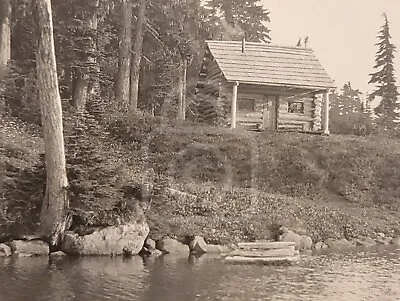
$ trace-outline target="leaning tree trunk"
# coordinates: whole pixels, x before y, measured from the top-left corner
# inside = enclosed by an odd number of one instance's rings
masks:
[[[137,19],[135,34],[135,41],[133,46],[133,50],[131,68],[131,82],[130,99],[131,97],[130,108],[133,113],[137,110],[138,104],[139,81],[140,71],[140,67],[142,52],[144,29],[145,18],[147,1],[145,0],[140,0],[139,7],[139,11]]]
[[[11,16],[11,4],[10,0],[0,0],[0,69],[5,67],[8,63],[10,59],[11,55],[11,26],[10,22]]]
[[[63,133],[61,100],[59,92],[54,44],[51,0],[36,0],[37,6],[38,45],[36,62],[37,66],[37,84],[38,88],[44,138],[46,171],[47,176],[46,183],[46,191],[42,206],[41,217],[41,235],[53,248],[59,245],[67,226],[67,213],[69,205],[67,192],[68,184],[66,168]]]
[[[118,70],[116,86],[116,96],[117,104],[121,111],[128,111],[130,106],[130,61],[131,53],[130,55],[132,40],[132,4],[130,0],[121,0],[121,24],[119,36],[119,55]]]

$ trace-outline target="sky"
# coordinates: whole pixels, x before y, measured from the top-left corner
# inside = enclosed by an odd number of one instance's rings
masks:
[[[400,0],[264,0],[260,1],[270,12],[271,21],[268,25],[271,30],[272,43],[279,45],[295,46],[299,38],[308,37],[309,41],[308,46],[312,48],[319,60],[338,87],[342,87],[344,83],[350,81],[353,87],[358,89],[364,94],[373,90],[373,86],[368,85],[369,74],[374,72],[375,57],[377,49],[377,35],[384,22],[383,13],[387,13],[393,43],[397,46],[398,50],[395,60],[396,77],[400,86]]]

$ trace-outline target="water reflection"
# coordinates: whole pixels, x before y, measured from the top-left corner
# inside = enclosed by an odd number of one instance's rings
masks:
[[[219,258],[203,256],[202,258],[167,256],[143,260],[139,257],[126,260],[119,258],[65,258],[49,263],[47,258],[20,258],[16,259],[0,258],[0,301],[42,300],[143,300],[148,301],[161,300],[165,301],[208,300],[322,300],[327,301],[346,300],[378,300],[385,301],[400,300],[400,290],[397,285],[400,281],[400,251],[393,249],[388,250],[374,249],[349,252],[340,254],[326,254],[304,257],[298,265],[287,267],[280,267],[225,265]]]

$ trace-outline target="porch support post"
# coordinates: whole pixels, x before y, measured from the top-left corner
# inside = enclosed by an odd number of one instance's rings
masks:
[[[323,128],[324,134],[330,135],[329,134],[329,106],[330,108],[329,101],[329,91],[328,89],[325,93],[324,98],[324,113],[323,124]]]
[[[237,93],[239,84],[240,83],[236,81],[234,82],[233,83],[232,97],[231,110],[231,129],[235,129],[236,127],[236,120],[237,102]]]

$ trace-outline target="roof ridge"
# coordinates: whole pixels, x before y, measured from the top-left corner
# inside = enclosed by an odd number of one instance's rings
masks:
[[[313,49],[309,47],[290,46],[286,45],[273,44],[269,44],[261,42],[254,42],[246,41],[246,45],[261,46],[271,48],[281,48],[294,50],[303,51],[313,52]],[[222,40],[205,40],[206,44],[210,43],[227,44],[235,44],[240,45],[243,43],[240,41]]]

